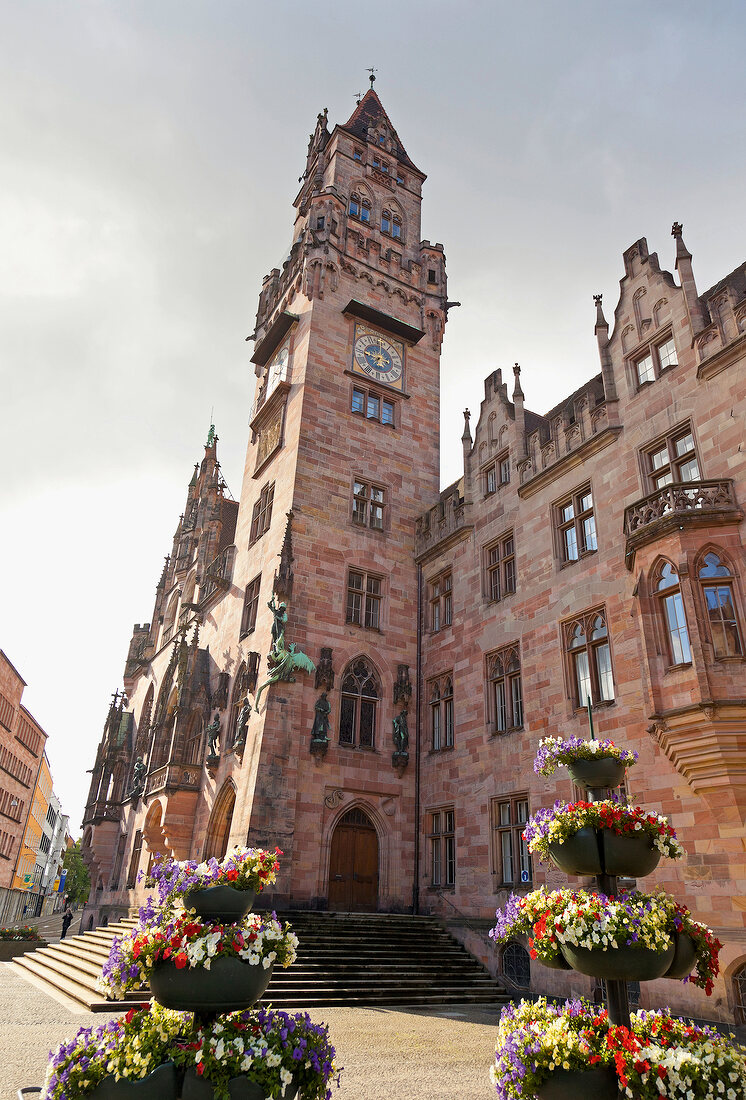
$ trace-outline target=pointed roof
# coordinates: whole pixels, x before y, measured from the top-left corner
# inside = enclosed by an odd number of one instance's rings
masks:
[[[372,86],[362,98],[348,121],[341,128],[367,142],[369,132],[375,129],[376,125],[383,122],[390,131],[394,143],[397,160],[422,175],[421,171],[413,163],[406,152],[395,128],[391,122],[376,93]]]

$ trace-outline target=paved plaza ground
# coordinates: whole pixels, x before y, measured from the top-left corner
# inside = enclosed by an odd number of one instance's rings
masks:
[[[488,1100],[494,1094],[488,1078],[499,1011],[468,1006],[404,1010],[332,1008],[310,1012],[313,1020],[328,1022],[339,1061],[345,1068],[341,1087],[334,1095],[342,1100]],[[103,1022],[110,1016],[73,1010],[71,1003],[51,996],[36,985],[29,983],[10,963],[0,963],[0,1100],[15,1100],[18,1087],[42,1083],[49,1049],[75,1033],[79,1027]]]

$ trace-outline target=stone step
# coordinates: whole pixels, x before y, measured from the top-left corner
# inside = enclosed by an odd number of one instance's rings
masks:
[[[294,1008],[355,1005],[426,1005],[466,1003],[501,1004],[510,998],[487,971],[432,918],[414,918],[403,915],[323,914],[289,910],[277,915],[294,923],[300,942],[298,959],[292,968],[276,969],[262,1002],[280,1008]],[[148,990],[139,991],[118,1002],[107,1001],[94,988],[115,936],[127,933],[136,922],[130,919],[86,932],[18,959],[16,963],[93,1011],[122,1011],[149,998]]]

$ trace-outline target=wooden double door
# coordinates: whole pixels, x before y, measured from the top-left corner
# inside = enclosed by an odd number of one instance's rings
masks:
[[[377,910],[379,849],[377,833],[369,817],[360,808],[353,808],[342,817],[336,827],[331,842],[329,883],[328,892],[328,908],[333,911],[354,912],[373,912]]]

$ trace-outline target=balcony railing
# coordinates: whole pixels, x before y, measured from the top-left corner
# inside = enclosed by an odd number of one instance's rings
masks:
[[[635,552],[639,547],[650,543],[669,531],[681,527],[695,527],[736,523],[743,519],[743,513],[736,501],[732,479],[724,479],[668,484],[625,508],[624,531],[627,542],[627,565],[631,570]]]
[[[184,788],[197,790],[200,784],[202,769],[202,764],[168,764],[152,771],[148,776],[146,786],[146,796],[163,789]]]
[[[454,492],[417,519],[415,534],[415,553],[418,557],[452,538],[457,538],[461,532],[472,528],[471,505],[466,503]]]

